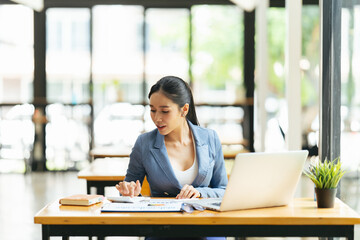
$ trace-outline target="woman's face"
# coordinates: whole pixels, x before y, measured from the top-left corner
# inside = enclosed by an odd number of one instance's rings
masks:
[[[152,120],[162,135],[167,135],[180,126],[184,118],[181,115],[182,113],[178,105],[168,98],[163,94],[159,91],[152,94],[150,98],[150,107],[151,113],[150,113]]]

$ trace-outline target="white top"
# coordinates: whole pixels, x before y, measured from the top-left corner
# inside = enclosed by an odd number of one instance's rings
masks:
[[[195,179],[198,173],[198,164],[196,156],[196,150],[194,138],[192,137],[193,138],[194,148],[195,153],[194,162],[192,166],[188,169],[184,171],[179,170],[172,166],[173,168],[174,173],[181,186],[183,186],[186,184],[191,185]]]

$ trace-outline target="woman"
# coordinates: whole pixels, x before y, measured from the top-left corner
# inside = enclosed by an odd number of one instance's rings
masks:
[[[205,197],[222,197],[227,183],[227,175],[225,169],[221,143],[215,131],[200,127],[197,118],[192,93],[188,84],[178,77],[168,76],[161,79],[152,87],[148,96],[150,101],[151,117],[157,128],[152,131],[139,136],[130,155],[130,160],[125,180],[115,186],[123,196],[136,196],[140,194],[142,181],[146,175],[150,186],[151,196],[156,197],[175,197],[179,199]]]

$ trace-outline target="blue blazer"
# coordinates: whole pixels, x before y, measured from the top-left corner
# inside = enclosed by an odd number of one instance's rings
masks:
[[[182,188],[175,175],[170,162],[165,145],[164,136],[160,134],[158,130],[155,129],[150,132],[142,134],[138,137],[130,155],[130,160],[125,179],[125,181],[134,181],[138,180],[142,183],[146,174],[150,187],[152,197],[174,197],[179,193]],[[228,180],[224,162],[221,143],[215,131],[195,125],[188,121],[188,123],[195,139],[196,153],[199,171],[197,176],[191,185],[201,193],[201,197],[222,197],[224,193]]]

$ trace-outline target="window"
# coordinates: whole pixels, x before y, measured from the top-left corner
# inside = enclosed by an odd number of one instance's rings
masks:
[[[46,24],[47,32],[46,66],[47,86],[47,96],[49,102],[62,102],[75,104],[89,101],[90,55],[90,13],[89,9],[62,9],[53,8],[47,10],[46,15],[47,20]]]
[[[224,143],[242,143],[242,135],[241,120],[244,114],[241,107],[226,107],[235,103],[239,104],[244,99],[241,64],[242,48],[242,12],[236,6],[196,6],[191,9],[182,9],[150,8],[145,10],[139,6],[96,6],[93,10],[94,16],[93,61],[95,120],[94,129],[96,146],[125,144],[131,146],[140,133],[156,128],[151,120],[148,106],[137,105],[137,103],[148,102],[147,95],[152,85],[163,76],[170,75],[178,76],[190,83],[192,69],[193,75],[193,87],[196,104],[223,104],[223,106],[197,106],[200,124],[215,129],[219,132],[220,138]],[[218,112],[222,118],[203,113],[210,110]],[[213,61],[210,65],[203,56],[209,56]],[[190,53],[194,61],[191,69],[190,63]],[[190,13],[194,15],[190,23]],[[193,44],[193,50],[189,44],[191,40]]]
[[[29,8],[19,5],[0,5],[0,89],[0,102],[14,103],[31,102],[33,98],[32,92],[34,62],[33,47],[33,11]]]
[[[193,20],[193,50],[192,54],[193,60],[192,68],[193,78],[193,89],[195,101],[199,106],[197,108],[199,120],[201,125],[214,129],[218,134],[222,144],[243,144],[242,128],[241,123],[244,116],[244,111],[240,106],[234,107],[230,105],[235,104],[243,104],[245,98],[243,80],[243,13],[237,6],[214,6],[200,5],[192,8]],[[215,106],[220,104],[224,106]],[[203,104],[207,106],[201,106]]]
[[[145,69],[147,84],[147,94],[149,91],[151,86],[162,77],[169,75],[177,76],[188,82],[189,80],[189,52],[189,11],[186,9],[150,9],[146,11],[146,50],[145,54],[146,60],[146,65]]]
[[[341,160],[344,167],[353,170],[358,171],[360,163],[360,152],[356,144],[360,141],[360,58],[360,4],[347,4],[351,6],[347,6],[342,9],[341,44],[341,115]]]
[[[87,123],[89,119],[90,111],[90,106],[86,105],[66,105],[59,103],[54,104],[49,104],[46,108],[47,118],[48,122],[46,125],[46,160],[47,158],[46,167],[50,170],[80,169],[86,165],[90,148],[89,141],[90,143],[90,137]]]
[[[193,87],[195,98],[195,102],[199,103],[226,104],[242,103],[244,100],[244,94],[242,61],[243,51],[243,15],[241,10],[235,6],[213,6],[201,5],[192,8],[193,18],[193,53],[192,51],[193,60],[192,71],[194,79]]]
[[[90,68],[91,64],[90,51],[90,10],[86,8],[51,8],[46,11],[46,41],[47,39],[46,58],[47,96],[47,101],[55,103],[47,105],[46,110],[46,116],[48,121],[46,124],[46,165],[49,170],[78,169],[87,162],[90,145],[90,132],[89,127],[91,116],[91,106],[87,104],[90,100]]]
[[[33,73],[34,69],[33,38],[33,12],[30,8],[19,5],[0,5],[0,105],[0,172],[25,172],[28,167],[29,160],[34,138],[34,125],[31,120],[34,108],[31,104],[20,104],[30,102],[33,100]]]
[[[135,141],[137,136],[144,130],[143,118],[144,110],[144,106],[136,105],[143,102],[143,75],[144,71],[143,42],[143,33],[144,9],[140,6],[95,6],[93,10],[94,25],[93,26],[93,65],[94,99],[95,118],[94,125],[94,136],[95,146],[120,145],[132,146]]]
[[[265,105],[268,117],[267,121],[266,146],[266,150],[274,150],[285,149],[285,142],[281,132],[282,129],[286,134],[287,118],[287,108],[285,96],[285,77],[284,73],[285,51],[285,37],[286,33],[285,24],[285,8],[270,8],[268,14],[269,70],[269,78],[268,95]],[[319,32],[320,25],[319,20],[319,7],[310,5],[302,7],[302,58],[300,62],[301,72],[302,70],[301,87],[302,114],[303,122],[302,128],[303,136],[303,146],[310,148],[317,145],[318,118],[319,108],[318,110],[319,76],[319,55],[320,51]]]
[[[144,69],[143,65],[142,38],[142,28],[144,16],[143,7],[137,6],[95,6],[93,9],[93,70],[94,92],[94,103],[96,116],[102,108],[109,104],[117,102],[122,102],[141,103],[143,99],[142,85],[143,73]]]

